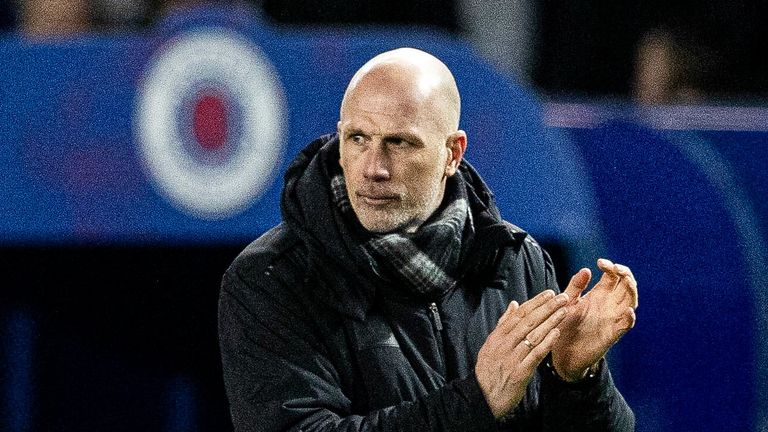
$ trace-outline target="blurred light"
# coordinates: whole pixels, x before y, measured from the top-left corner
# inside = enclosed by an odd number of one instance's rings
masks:
[[[170,382],[168,396],[168,421],[166,430],[170,432],[191,432],[196,430],[197,416],[195,387],[191,380],[185,376],[178,376]]]
[[[34,350],[35,323],[27,311],[13,310],[7,318],[5,329],[5,350],[7,354],[6,365],[7,363],[5,398],[7,416],[5,420],[8,431],[26,431],[31,429],[33,399],[33,380],[32,375]]]

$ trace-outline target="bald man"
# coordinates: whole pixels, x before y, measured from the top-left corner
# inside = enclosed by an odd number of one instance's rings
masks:
[[[559,294],[551,259],[527,233],[502,219],[489,190],[477,172],[463,159],[468,135],[459,129],[460,97],[452,74],[440,60],[420,50],[404,48],[376,55],[353,76],[343,98],[336,133],[319,138],[304,149],[287,169],[281,204],[284,221],[248,246],[225,274],[220,298],[219,325],[224,377],[236,431],[341,430],[485,431],[490,430],[541,431],[634,431],[634,416],[613,383],[603,356],[635,322],[638,287],[629,268],[600,258],[601,279],[585,296],[591,275],[587,268],[575,274],[565,291]]]

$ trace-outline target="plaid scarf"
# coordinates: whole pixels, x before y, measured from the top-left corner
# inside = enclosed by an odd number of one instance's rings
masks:
[[[431,217],[414,233],[399,233],[373,234],[362,245],[373,271],[387,281],[394,282],[395,287],[404,289],[418,295],[431,295],[445,293],[455,286],[460,261],[466,246],[467,233],[472,231],[472,221],[468,203],[466,187],[461,173],[457,172],[454,176],[448,178],[443,203]],[[344,177],[339,173],[332,177],[331,188],[335,205],[346,218],[356,218],[348,198]]]

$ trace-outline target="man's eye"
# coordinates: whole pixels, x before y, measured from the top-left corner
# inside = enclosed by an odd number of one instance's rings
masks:
[[[364,137],[361,135],[352,135],[349,137],[349,141],[356,144],[363,144],[365,141]]]

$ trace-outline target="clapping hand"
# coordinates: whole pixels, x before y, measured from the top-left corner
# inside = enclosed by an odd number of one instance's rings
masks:
[[[585,377],[591,366],[595,365],[616,342],[630,329],[635,325],[636,319],[635,310],[638,305],[637,283],[631,271],[628,267],[603,259],[598,259],[598,268],[604,272],[599,281],[586,295],[581,296],[592,277],[589,269],[583,268],[573,276],[565,292],[569,296],[568,315],[558,326],[561,334],[554,346],[552,352],[553,365],[558,375],[567,381],[577,381]]]
[[[479,351],[475,371],[478,382],[490,408],[496,418],[502,417],[518,404],[525,394],[526,388],[533,376],[537,367],[553,347],[560,334],[557,327],[568,314],[568,309],[565,305],[569,302],[569,296],[564,293],[557,295],[551,290],[547,290],[520,305],[514,300],[498,321],[496,328],[492,331]]]

